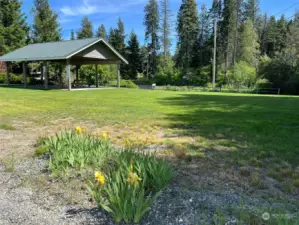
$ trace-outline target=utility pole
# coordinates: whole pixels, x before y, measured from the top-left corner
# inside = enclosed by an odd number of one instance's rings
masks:
[[[218,20],[216,19],[215,18],[214,25],[214,47],[213,51],[214,49],[213,58],[213,83],[212,81],[213,85],[213,89],[215,89],[216,77],[216,64],[217,48],[217,24]]]

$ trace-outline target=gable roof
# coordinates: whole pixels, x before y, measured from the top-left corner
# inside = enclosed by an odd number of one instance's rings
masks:
[[[84,39],[65,41],[53,42],[43,43],[31,44],[7,54],[0,57],[0,61],[33,61],[56,60],[65,60],[84,50],[93,45],[99,42],[103,42],[122,62],[128,64],[127,60],[119,53],[108,43],[104,39],[100,38],[90,38],[88,39]]]

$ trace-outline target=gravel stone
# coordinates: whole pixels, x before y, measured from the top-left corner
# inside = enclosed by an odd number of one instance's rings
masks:
[[[61,202],[58,196],[51,196],[48,192],[38,193],[33,189],[22,186],[23,176],[39,176],[45,169],[46,161],[42,159],[35,159],[29,158],[16,165],[15,171],[10,173],[5,171],[5,166],[0,164],[0,225],[20,225],[18,224],[27,225],[75,225],[79,224],[88,225],[114,225],[112,219],[103,211],[93,206],[88,205],[88,201],[75,205],[71,205]],[[177,185],[173,182],[169,187],[162,192],[153,205],[151,210],[147,216],[141,221],[140,225],[179,225],[210,224],[218,208],[229,214],[231,207],[249,210],[253,210],[257,207],[273,208],[284,209],[284,205],[279,203],[275,203],[262,199],[248,197],[232,191],[225,191],[217,192],[203,189],[201,190],[188,190]],[[236,219],[230,216],[226,224],[236,224]],[[298,207],[294,206],[290,212],[298,212]]]

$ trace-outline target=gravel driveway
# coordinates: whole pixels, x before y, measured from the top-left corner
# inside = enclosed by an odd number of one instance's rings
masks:
[[[40,225],[45,224],[49,225],[74,224],[93,224],[104,225],[114,224],[106,214],[95,207],[90,206],[86,198],[86,202],[82,202],[75,205],[69,205],[61,201],[59,197],[53,196],[46,192],[38,192],[35,190],[22,185],[28,176],[38,176],[45,167],[45,160],[28,158],[15,167],[14,172],[6,172],[4,165],[0,165],[0,225],[22,224],[23,225]],[[173,184],[157,199],[148,216],[145,217],[141,224],[146,225],[157,225],[161,224],[166,225],[209,224],[215,215],[218,209],[225,211],[229,210],[232,206],[237,206],[249,210],[255,207],[276,208],[283,208],[283,205],[271,203],[264,200],[245,197],[233,192],[215,192],[206,190],[194,191],[189,191]]]

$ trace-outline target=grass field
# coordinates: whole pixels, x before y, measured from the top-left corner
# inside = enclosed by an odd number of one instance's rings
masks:
[[[158,143],[166,145],[167,151],[173,151],[175,156],[179,159],[181,168],[188,172],[189,178],[184,181],[189,186],[188,182],[198,175],[212,177],[211,172],[229,170],[238,176],[237,186],[246,183],[258,189],[269,189],[268,193],[274,193],[272,188],[298,197],[299,179],[299,140],[298,136],[299,122],[299,98],[290,96],[263,96],[240,94],[207,93],[155,91],[120,89],[91,91],[47,91],[0,88],[0,129],[6,129],[15,132],[19,129],[17,123],[30,122],[31,126],[46,126],[54,121],[68,118],[72,118],[72,125],[83,124],[92,125],[99,128],[112,126],[117,139],[121,139],[125,132],[131,136],[145,135],[149,133],[145,129],[157,129],[156,134],[164,133]],[[195,171],[191,165],[198,165],[199,161],[201,166],[200,171]],[[22,132],[33,132],[34,128],[26,127]],[[227,173],[223,180],[225,182],[232,177]],[[215,182],[221,179],[215,175]]]
[[[239,94],[224,94],[177,92],[130,90],[126,89],[120,90],[80,91],[75,92],[55,91],[44,91],[0,88],[0,112],[1,124],[9,126],[13,120],[26,121],[33,121],[37,123],[46,124],[52,120],[60,119],[71,117],[78,121],[89,121],[96,122],[99,126],[115,124],[123,122],[133,124],[146,123],[150,125],[160,125],[165,128],[177,128],[189,135],[198,135],[209,138],[215,137],[219,134],[231,139],[245,143],[254,150],[283,153],[283,157],[295,160],[299,153],[299,140],[296,132],[299,127],[299,97],[273,96],[259,96]]]

